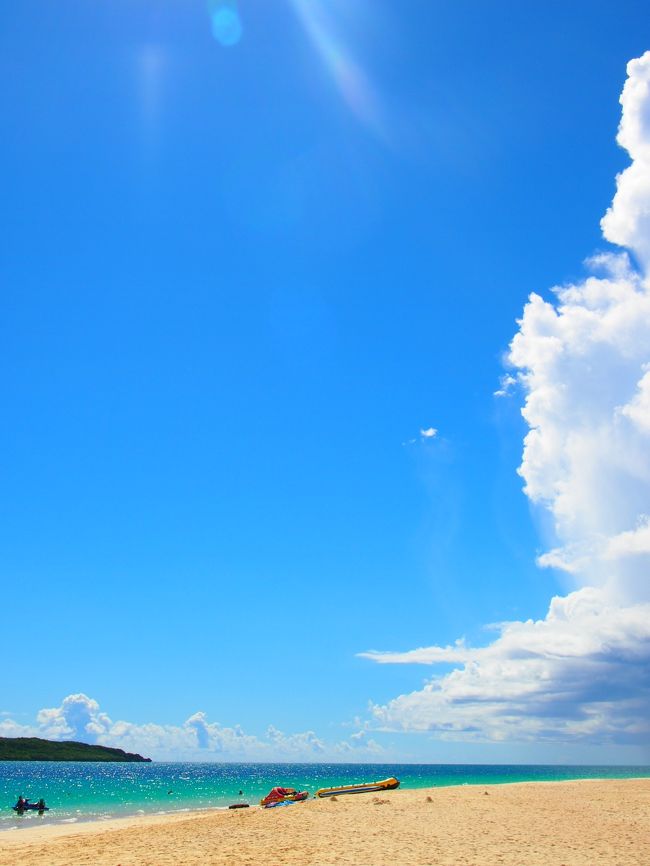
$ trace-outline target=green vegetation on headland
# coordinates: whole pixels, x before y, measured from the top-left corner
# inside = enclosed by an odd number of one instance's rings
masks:
[[[150,762],[151,758],[145,758],[138,754],[125,752],[121,749],[70,741],[54,741],[38,738],[12,738],[0,737],[0,761],[83,761],[106,762]]]

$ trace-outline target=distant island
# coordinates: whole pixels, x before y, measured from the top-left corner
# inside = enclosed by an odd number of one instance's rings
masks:
[[[122,749],[71,741],[54,741],[38,738],[14,738],[0,737],[0,761],[80,761],[103,762],[150,762],[151,758],[145,758],[138,754],[126,752]]]

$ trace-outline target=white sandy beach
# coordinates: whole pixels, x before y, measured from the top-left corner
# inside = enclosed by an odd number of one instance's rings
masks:
[[[216,866],[269,863],[280,866],[454,866],[643,866],[650,864],[650,779],[535,783],[408,790],[307,802],[280,809],[207,812],[121,819],[108,822],[34,828],[4,833],[0,837],[0,866],[162,866]]]

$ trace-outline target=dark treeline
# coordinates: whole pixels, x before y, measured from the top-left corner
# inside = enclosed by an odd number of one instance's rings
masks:
[[[0,737],[0,760],[11,761],[62,761],[147,762],[151,760],[138,754],[128,753],[121,749],[70,741],[54,741],[38,738],[12,738]]]

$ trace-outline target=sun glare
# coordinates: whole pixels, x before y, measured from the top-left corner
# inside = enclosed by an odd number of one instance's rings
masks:
[[[331,12],[327,11],[322,0],[289,0],[336,85],[345,102],[358,119],[380,136],[384,137],[385,132],[379,100],[368,76],[337,35]]]
[[[209,0],[208,7],[214,37],[223,47],[230,47],[235,45],[240,41],[243,31],[241,19],[239,14],[237,0]]]

